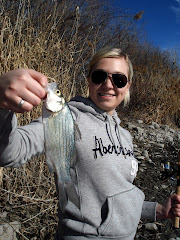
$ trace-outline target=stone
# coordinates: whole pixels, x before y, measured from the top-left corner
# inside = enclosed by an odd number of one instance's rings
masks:
[[[167,125],[161,125],[161,128],[166,131],[168,131],[169,130],[169,126]]]
[[[156,146],[163,149],[164,148],[164,144],[159,143],[155,143]]]
[[[147,150],[144,150],[142,153],[143,156],[147,159],[149,159],[149,155]]]
[[[147,159],[148,163],[153,164],[154,164],[152,160],[151,159]]]
[[[135,128],[136,128],[136,126],[130,123],[127,124],[129,130],[131,130]]]
[[[149,125],[150,130],[151,129],[155,129],[153,125]]]
[[[0,232],[1,232],[0,236],[0,240],[17,240],[16,233],[16,231],[19,231],[20,227],[20,223],[16,221],[13,221],[15,222],[1,224],[0,227]]]
[[[150,231],[157,231],[158,229],[157,225],[154,223],[146,223],[145,226],[146,229]]]
[[[167,189],[169,187],[167,185],[163,184],[161,186],[162,189]]]
[[[166,134],[165,137],[165,141],[167,142],[171,142],[172,143],[174,141],[172,136],[170,134]]]
[[[159,129],[160,128],[159,124],[155,123],[157,122],[152,122],[152,124],[150,125],[154,126],[155,129]]]
[[[171,134],[175,134],[175,130],[171,128],[170,127],[169,131]]]
[[[0,239],[3,234],[3,227],[4,226],[0,225]]]
[[[143,121],[141,120],[137,120],[138,125],[139,124],[143,124]]]
[[[138,133],[138,134],[142,136],[144,131],[142,128],[138,127],[136,127],[136,129]]]
[[[5,211],[1,214],[1,218],[6,218],[7,216],[7,212]]]
[[[144,160],[146,158],[143,156],[137,156],[135,157],[139,160]]]

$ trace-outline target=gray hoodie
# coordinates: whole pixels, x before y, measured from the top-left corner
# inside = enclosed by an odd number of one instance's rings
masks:
[[[136,231],[140,218],[148,218],[155,221],[155,211],[156,203],[144,202],[144,195],[142,191],[132,184],[137,172],[137,162],[134,156],[131,136],[129,132],[120,126],[120,121],[116,112],[111,117],[107,113],[100,109],[88,98],[76,97],[70,101],[69,105],[75,120],[81,132],[81,139],[76,141],[76,160],[74,164],[71,168],[71,176],[80,200],[80,210],[69,200],[64,213],[59,208],[59,226],[57,232],[56,239],[78,240],[93,239],[107,239],[130,240],[134,239]],[[7,167],[17,167],[23,164],[33,156],[43,153],[44,149],[44,135],[41,117],[28,125],[21,127],[17,127],[17,120],[14,114],[1,109],[0,114],[1,129],[0,127],[0,165]]]

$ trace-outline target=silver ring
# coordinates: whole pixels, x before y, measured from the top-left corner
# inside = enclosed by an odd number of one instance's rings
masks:
[[[17,106],[18,108],[22,108],[20,107],[24,104],[25,100],[21,99],[18,105]]]

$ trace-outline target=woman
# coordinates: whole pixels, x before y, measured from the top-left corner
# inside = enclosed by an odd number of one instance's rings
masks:
[[[89,88],[89,98],[76,97],[69,102],[69,106],[73,116],[82,134],[81,139],[76,141],[77,159],[76,163],[71,167],[71,176],[80,200],[80,208],[78,208],[69,200],[64,212],[59,211],[59,226],[57,232],[56,239],[74,240],[75,239],[107,239],[130,240],[134,238],[138,224],[140,219],[147,218],[154,220],[157,218],[169,218],[173,219],[175,215],[180,217],[180,197],[176,195],[171,195],[164,204],[144,201],[144,194],[136,187],[132,183],[136,175],[137,169],[137,162],[134,156],[131,136],[128,131],[119,126],[120,121],[115,110],[116,107],[123,101],[128,102],[129,98],[129,91],[132,81],[133,72],[131,63],[127,55],[119,49],[107,48],[98,52],[92,59],[89,66],[88,78]],[[17,121],[14,113],[7,110],[18,112],[30,111],[34,105],[38,105],[46,94],[44,87],[47,83],[47,78],[43,75],[33,70],[20,69],[6,73],[0,77],[0,107],[2,108],[0,112],[0,119],[3,127],[0,131],[0,165],[7,167],[17,167],[23,164],[34,155],[41,154],[44,149],[44,137],[41,119],[34,121],[30,124],[23,127],[17,127]]]

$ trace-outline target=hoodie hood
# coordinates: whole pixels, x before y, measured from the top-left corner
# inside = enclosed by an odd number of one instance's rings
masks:
[[[120,119],[119,119],[116,111],[114,109],[114,112],[112,116],[111,116],[105,111],[97,107],[93,101],[89,98],[86,98],[79,96],[72,98],[70,102],[69,101],[69,105],[75,107],[79,110],[84,112],[88,112],[96,116],[97,118],[102,120],[103,121],[108,118],[109,119],[114,119],[114,121],[118,124],[120,124]]]

